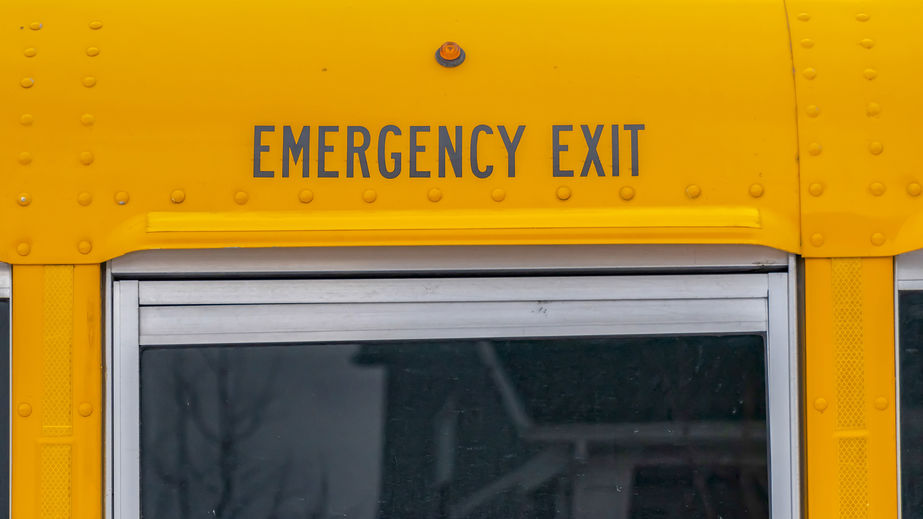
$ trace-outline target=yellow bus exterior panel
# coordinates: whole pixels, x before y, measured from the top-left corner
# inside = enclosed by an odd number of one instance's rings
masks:
[[[834,259],[808,259],[805,263],[805,330],[806,334],[804,382],[806,430],[806,488],[808,519],[835,517],[843,519],[897,518],[897,468],[894,351],[893,258],[838,258]]]
[[[450,8],[418,2],[161,2],[154,9],[114,0],[15,2],[0,5],[4,104],[0,104],[0,159],[6,180],[0,185],[0,218],[13,224],[0,228],[0,260],[16,263],[97,263],[136,249],[188,247],[534,243],[751,243],[797,252],[799,227],[796,120],[786,13],[782,2],[587,1],[568,5],[550,1],[460,2]],[[449,164],[439,178],[439,126],[455,138],[455,126],[461,127],[460,178]],[[346,153],[349,126],[361,126],[369,131],[368,178],[363,176],[359,159]],[[306,178],[302,160],[283,153],[287,126],[295,139],[303,127],[310,127]],[[455,69],[439,66],[433,54],[447,39],[459,42],[467,60]],[[521,125],[524,131],[514,153],[516,177],[510,177],[510,153],[501,135],[502,126],[511,139]],[[379,171],[378,151],[389,168],[400,152],[402,173],[390,180]],[[252,218],[260,223],[258,232],[232,223]],[[391,124],[402,134],[387,134],[379,151],[380,131]],[[338,127],[323,134],[329,150],[320,154],[320,127]],[[412,130],[419,150],[410,164]],[[474,130],[480,126],[475,157],[471,157]],[[493,167],[486,179],[474,173]]]
[[[923,52],[923,39],[919,30],[923,23],[923,10],[916,0],[895,0],[871,2],[810,0],[788,2],[796,83],[799,136],[803,255],[808,256],[889,256],[923,247],[923,156],[920,145],[920,122],[923,118],[923,68],[919,59]]]
[[[12,345],[12,369],[11,504],[13,518],[102,517],[102,386],[100,275],[98,266],[15,266],[13,272]]]

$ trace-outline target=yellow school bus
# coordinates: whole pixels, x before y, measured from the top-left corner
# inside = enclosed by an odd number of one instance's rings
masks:
[[[0,335],[8,336],[9,438],[2,494],[14,519],[39,518],[652,518],[922,518],[923,512],[923,154],[919,132],[923,118],[923,10],[915,0],[696,0],[385,2],[365,1],[163,2],[8,0],[0,4],[0,161]]]

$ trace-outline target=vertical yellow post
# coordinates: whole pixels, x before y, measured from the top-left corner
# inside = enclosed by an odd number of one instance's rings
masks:
[[[12,329],[12,473],[11,505],[13,519],[100,518],[102,509],[102,381],[100,271],[99,265],[76,266],[57,265],[53,266],[13,266]]]
[[[807,505],[809,519],[835,518],[846,519],[892,519],[897,517],[897,472],[894,353],[893,258],[806,259],[805,286],[805,382]]]

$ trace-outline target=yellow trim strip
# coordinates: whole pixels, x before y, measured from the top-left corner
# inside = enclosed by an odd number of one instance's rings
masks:
[[[434,230],[495,229],[634,228],[761,228],[760,210],[750,207],[681,209],[670,207],[657,208],[608,209],[602,210],[572,210],[555,213],[544,210],[447,211],[436,213],[401,211],[377,213],[372,219],[367,212],[316,213],[312,214],[284,212],[256,213],[232,212],[194,212],[184,213],[154,212],[147,215],[147,232],[222,232],[364,230]]]

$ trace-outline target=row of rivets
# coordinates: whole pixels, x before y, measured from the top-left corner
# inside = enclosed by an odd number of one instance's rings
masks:
[[[816,410],[822,413],[828,408],[828,402],[825,398],[821,397],[815,399],[813,405]],[[874,406],[877,410],[882,411],[886,410],[888,406],[888,399],[880,396],[875,399],[873,403]]]
[[[572,195],[572,189],[566,186],[560,186],[555,191],[556,197],[562,201],[570,199]],[[703,192],[698,185],[693,184],[686,187],[685,194],[692,199],[697,199]],[[762,184],[755,183],[749,187],[748,192],[753,198],[760,198],[764,193],[764,188]],[[185,201],[186,195],[184,191],[178,189],[171,192],[170,201],[179,205]],[[130,199],[130,194],[122,190],[114,194],[114,201],[119,205],[126,205]],[[436,187],[427,191],[427,198],[434,203],[441,200],[443,196],[442,191]],[[309,203],[314,200],[314,192],[306,189],[299,192],[298,197],[302,203]],[[88,192],[82,192],[78,194],[77,201],[80,205],[87,206],[92,202],[92,195]],[[244,191],[237,191],[234,196],[234,201],[241,205],[246,204],[249,200],[249,194]],[[31,204],[32,198],[29,193],[20,193],[17,197],[17,203],[24,207]],[[623,187],[619,192],[621,198],[628,200],[632,199],[635,193],[632,187]],[[498,202],[505,200],[506,192],[502,189],[496,189],[491,192],[491,198]],[[362,197],[366,202],[371,203],[377,200],[377,193],[373,190],[365,190]],[[817,195],[820,195],[820,184],[812,184],[812,195],[814,186],[818,189]],[[919,189],[919,184],[911,184]],[[907,187],[909,193],[911,188]]]
[[[870,235],[870,242],[876,246],[880,246],[884,244],[886,240],[886,238],[884,234],[880,232],[875,232]],[[823,234],[819,233],[814,233],[810,238],[811,244],[816,247],[821,247],[825,242],[825,238]]]
[[[18,415],[25,418],[31,416],[33,409],[30,403],[19,403],[17,410]],[[94,411],[93,405],[87,402],[83,402],[78,407],[78,413],[84,417],[89,417]]]
[[[923,186],[917,182],[909,182],[906,187],[906,191],[908,195],[916,197],[923,193]],[[869,184],[868,189],[871,194],[875,196],[880,196],[884,194],[886,190],[886,186],[880,182],[873,182]],[[807,191],[813,196],[818,197],[822,195],[824,191],[824,186],[820,183],[815,182],[810,184]]]

